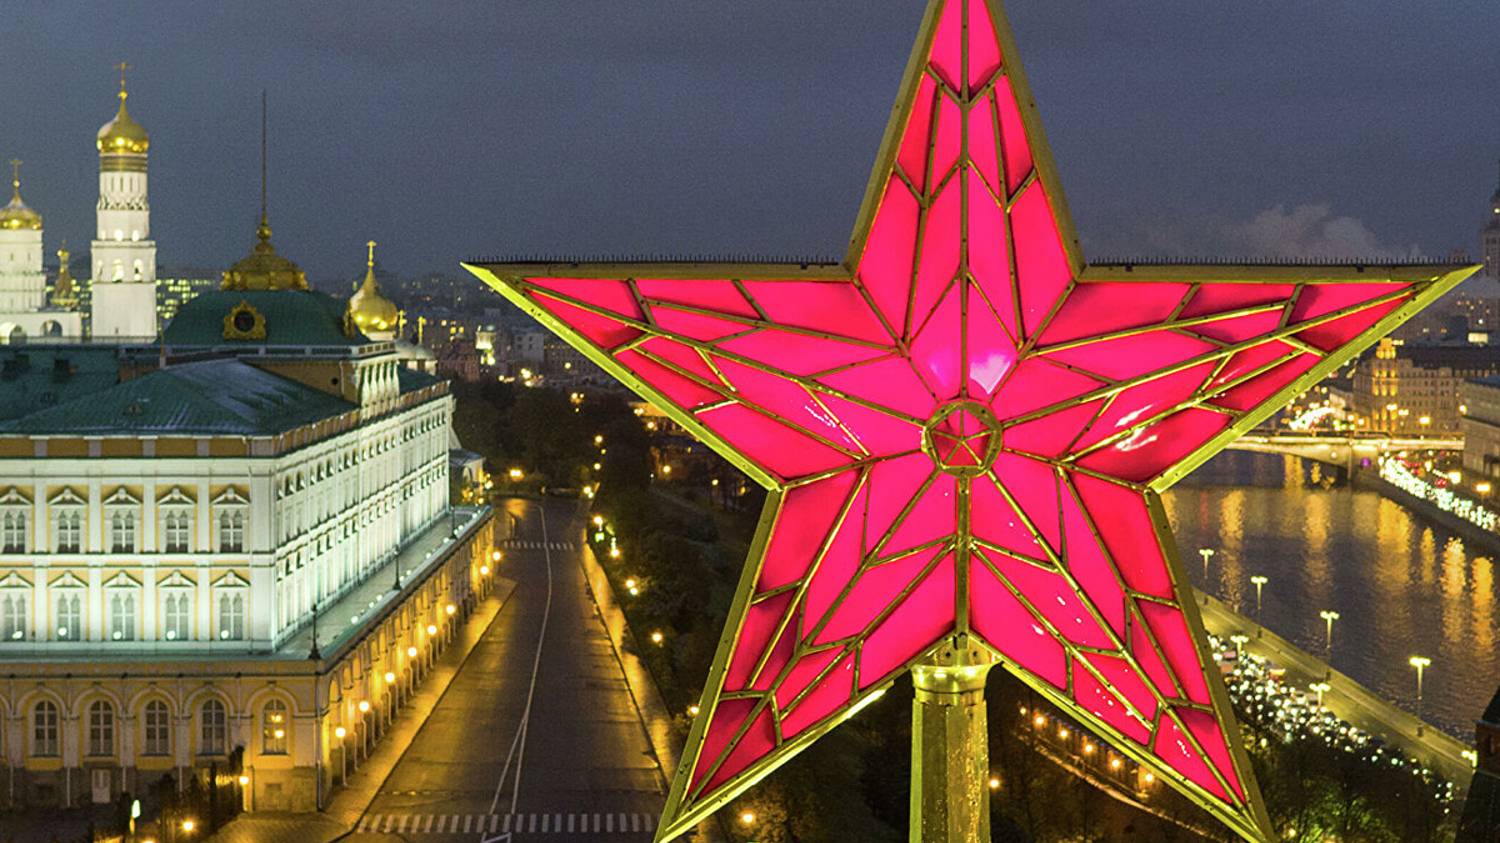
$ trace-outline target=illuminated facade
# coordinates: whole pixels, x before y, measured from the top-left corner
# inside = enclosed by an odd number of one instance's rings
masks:
[[[159,328],[164,328],[182,307],[186,303],[198,295],[219,288],[219,278],[205,277],[181,276],[157,279],[157,321]]]
[[[910,670],[915,684],[912,840],[988,839],[983,676],[997,662],[1249,841],[1273,836],[1176,555],[1157,494],[1474,271],[1468,266],[1097,266],[1084,262],[1000,5],[986,0],[931,1],[844,261],[837,264],[481,264],[469,269],[768,489],[766,509],[667,804],[658,839],[677,837],[881,694],[897,676]]]
[[[1500,347],[1448,345],[1401,345],[1383,339],[1375,352],[1358,361],[1352,378],[1351,405],[1357,427],[1362,430],[1408,435],[1457,433],[1460,428],[1461,389],[1466,380],[1500,373]]]
[[[148,192],[148,170],[149,134],[131,116],[126,107],[127,92],[122,67],[117,116],[99,129],[96,142],[100,163],[96,232],[91,251],[92,279],[90,286],[90,331],[95,338],[123,341],[148,341],[157,335],[156,244],[151,238]]]
[[[225,273],[221,287],[186,302],[156,344],[130,347],[32,346],[0,351],[6,388],[0,395],[0,670],[10,677],[0,688],[0,754],[10,773],[0,800],[16,806],[113,801],[123,789],[140,795],[166,773],[181,784],[213,763],[223,772],[234,763],[247,778],[246,805],[256,809],[312,810],[320,804],[346,754],[364,752],[489,581],[490,515],[484,507],[450,510],[448,476],[452,405],[446,382],[401,366],[392,342],[371,340],[350,326],[342,302],[306,289],[297,265],[274,253],[264,218],[253,254]]]
[[[1463,469],[1466,474],[1500,479],[1500,376],[1468,380],[1462,384],[1460,391],[1463,413],[1460,423],[1460,430],[1464,437]]]

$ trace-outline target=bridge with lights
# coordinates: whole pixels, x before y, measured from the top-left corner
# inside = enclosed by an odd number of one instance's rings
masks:
[[[1276,431],[1255,430],[1237,439],[1228,448],[1236,450],[1291,455],[1347,469],[1364,464],[1375,464],[1381,456],[1398,452],[1456,451],[1463,450],[1463,436],[1404,436],[1376,433],[1324,433],[1280,430]]]

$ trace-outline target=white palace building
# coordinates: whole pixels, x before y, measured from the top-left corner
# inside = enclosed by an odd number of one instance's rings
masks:
[[[47,343],[0,346],[0,764],[0,806],[76,805],[144,794],[167,774],[178,786],[211,770],[234,777],[247,809],[310,810],[323,804],[346,761],[368,750],[470,608],[489,591],[494,540],[488,508],[450,508],[448,471],[453,409],[446,382],[400,364],[394,342],[363,334],[366,312],[308,288],[300,268],[275,252],[264,211],[253,252],[224,273],[221,288],[188,301],[153,343],[114,346]],[[151,280],[155,250],[142,226],[95,247],[95,308],[110,302],[111,290]],[[131,322],[133,293],[119,292],[120,337],[145,329]],[[138,169],[120,165],[126,181],[138,175],[144,204],[144,141]]]

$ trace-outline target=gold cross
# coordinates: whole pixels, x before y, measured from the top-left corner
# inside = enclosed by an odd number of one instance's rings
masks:
[[[14,188],[19,189],[19,171],[20,167],[23,162],[19,159],[11,159],[10,163],[12,168],[12,180]]]
[[[131,66],[123,60],[115,66],[120,71],[120,97],[123,99],[126,95],[126,72]]]
[[[377,245],[377,241],[372,240],[367,241],[368,253],[367,266],[373,268],[373,260],[374,250]]]

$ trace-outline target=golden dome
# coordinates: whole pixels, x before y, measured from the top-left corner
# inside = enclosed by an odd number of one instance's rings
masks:
[[[19,165],[22,163],[18,160],[12,160],[13,180],[13,196],[10,202],[0,209],[0,230],[19,230],[24,229],[41,230],[43,226],[42,216],[25,204],[20,195]]]
[[[101,155],[123,154],[146,155],[149,148],[149,136],[146,130],[130,116],[126,107],[127,92],[124,88],[122,78],[122,86],[118,95],[120,102],[116,117],[102,126],[97,135],[96,146]]]
[[[349,317],[362,332],[369,335],[373,332],[382,333],[394,333],[397,327],[398,311],[396,305],[382,294],[373,270],[373,254],[376,242],[372,240],[368,242],[367,272],[359,289],[350,297],[347,310]]]
[[[251,253],[236,263],[222,274],[221,289],[228,290],[308,290],[305,274],[294,262],[276,253],[270,241],[271,229],[263,212],[257,232],[258,240]]]

